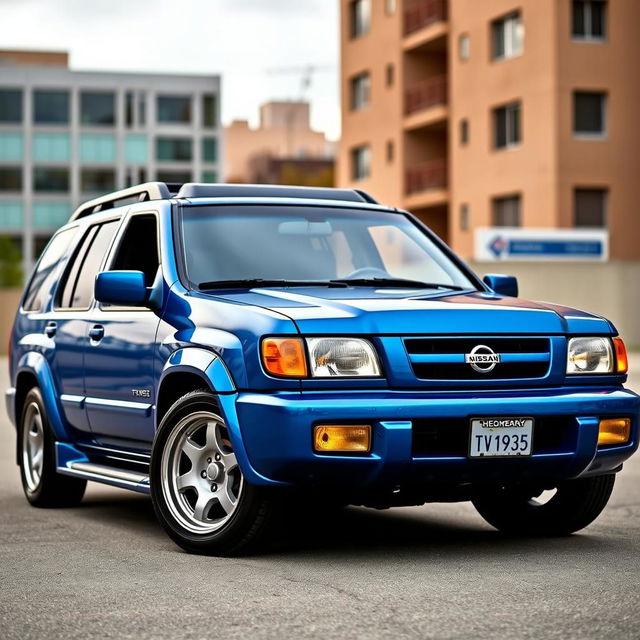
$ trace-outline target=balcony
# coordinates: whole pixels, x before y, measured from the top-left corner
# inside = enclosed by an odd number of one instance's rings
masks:
[[[404,35],[408,36],[426,27],[439,22],[443,22],[447,20],[447,0],[407,0],[406,7],[404,13]]]
[[[431,77],[414,84],[405,90],[404,105],[405,118],[404,123],[405,130],[413,130],[437,126],[442,127],[448,117],[447,104],[447,79],[445,75]]]
[[[437,159],[416,164],[406,170],[405,177],[405,207],[409,209],[417,209],[438,206],[446,204],[448,199],[447,186],[447,164],[445,159]]]

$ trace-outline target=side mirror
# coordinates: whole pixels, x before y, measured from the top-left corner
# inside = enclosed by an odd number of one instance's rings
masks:
[[[143,273],[139,271],[107,271],[99,273],[96,279],[94,291],[96,300],[100,302],[124,306],[147,306],[148,302],[148,291],[145,285],[145,277]]]
[[[517,278],[513,276],[500,274],[486,274],[483,279],[483,282],[496,293],[502,295],[512,297],[518,297],[518,285]]]

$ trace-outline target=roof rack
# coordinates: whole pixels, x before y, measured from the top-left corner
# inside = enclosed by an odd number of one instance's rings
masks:
[[[271,185],[239,184],[175,183],[148,182],[102,196],[84,203],[77,208],[71,216],[70,222],[98,212],[125,205],[140,202],[168,199],[172,197],[187,198],[269,197],[331,200],[377,204],[376,200],[366,192],[358,189],[354,190],[323,187],[310,187]]]
[[[108,194],[84,203],[75,210],[70,219],[71,221],[79,219],[100,211],[106,210],[120,206],[137,202],[167,199],[175,195],[182,185],[175,183],[150,182],[117,191]]]

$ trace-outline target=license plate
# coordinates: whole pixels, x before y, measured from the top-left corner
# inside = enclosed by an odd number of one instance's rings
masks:
[[[498,457],[527,456],[531,455],[534,422],[533,418],[508,417],[472,418],[471,426],[470,457]]]

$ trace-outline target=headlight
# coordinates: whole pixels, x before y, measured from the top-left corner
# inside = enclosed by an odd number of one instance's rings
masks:
[[[312,377],[375,377],[380,375],[380,368],[377,356],[372,345],[366,340],[354,338],[308,338],[307,343],[310,359],[310,368]]]
[[[614,372],[614,362],[612,344],[610,339],[602,337],[577,337],[569,339],[568,350],[567,366],[566,370],[567,374],[606,374]]]

